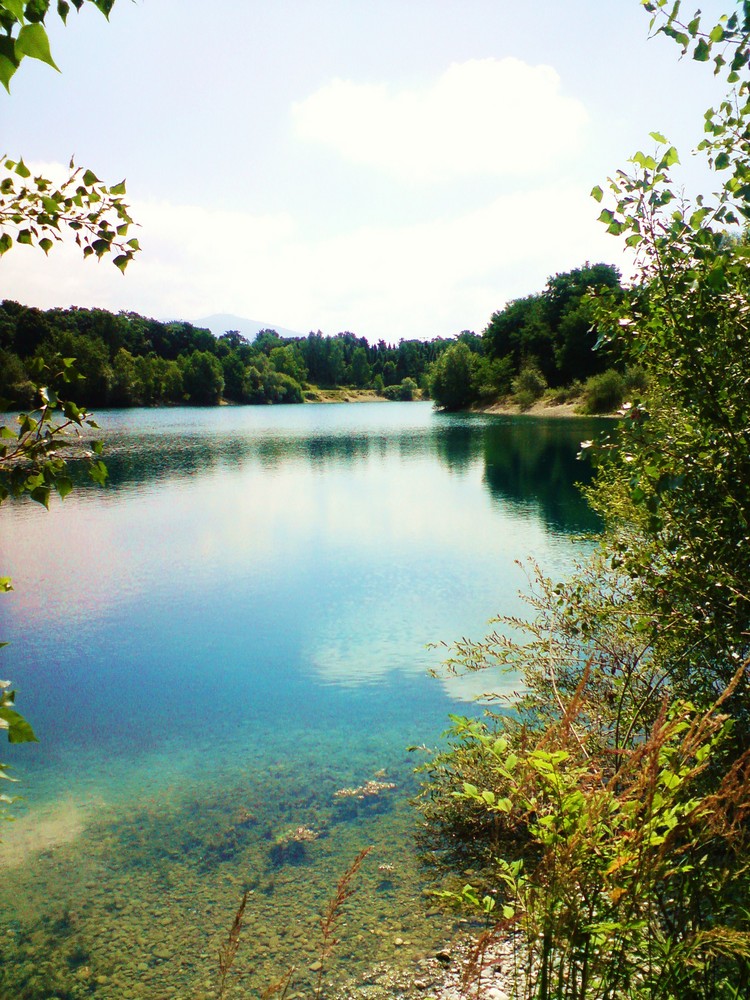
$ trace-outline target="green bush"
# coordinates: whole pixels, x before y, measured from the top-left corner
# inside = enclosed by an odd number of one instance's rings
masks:
[[[644,369],[638,366],[628,366],[625,371],[624,377],[625,389],[625,398],[632,401],[632,397],[641,395],[647,390],[649,381],[648,377]]]
[[[614,369],[610,369],[605,372],[590,377],[586,382],[584,389],[584,397],[581,407],[581,412],[587,414],[596,414],[611,413],[619,409],[625,401],[626,385],[624,377]]]
[[[524,410],[529,409],[537,400],[541,398],[547,388],[547,383],[542,373],[536,364],[528,362],[522,367],[519,373],[512,381],[513,400]]]
[[[557,387],[548,389],[544,394],[544,398],[554,405],[560,405],[576,401],[583,395],[584,389],[583,383],[576,379],[568,386]]]

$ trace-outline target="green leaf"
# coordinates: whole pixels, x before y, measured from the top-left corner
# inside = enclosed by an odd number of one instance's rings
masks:
[[[60,204],[53,198],[43,194],[41,200],[46,212],[51,215],[57,215],[60,211]]]
[[[693,60],[704,62],[708,61],[710,54],[710,45],[705,40],[705,39],[700,38],[693,52]]]
[[[89,469],[89,476],[94,482],[101,486],[105,485],[108,475],[108,471],[106,466],[102,461],[97,461],[92,463]]]
[[[46,486],[38,486],[28,492],[31,498],[45,507],[45,508],[49,509],[50,488]]]
[[[65,499],[65,497],[69,495],[73,488],[73,484],[70,478],[66,476],[57,476],[55,480],[55,488],[61,499]]]
[[[86,170],[83,176],[83,183],[86,187],[90,187],[95,184],[100,183],[98,177],[90,170]]]
[[[51,55],[48,36],[44,27],[40,22],[23,25],[15,42],[16,53],[40,60],[59,71]]]
[[[652,139],[656,142],[660,144],[667,144],[668,141],[664,135],[658,132],[650,132],[649,134]]]
[[[591,197],[595,199],[597,202],[601,202],[603,196],[603,192],[601,187],[597,185],[591,191]]]
[[[126,183],[124,179],[123,181],[115,185],[110,188],[110,194],[117,195],[124,195],[126,192]]]
[[[25,4],[24,0],[3,0],[2,7],[3,7],[12,14],[16,21],[20,23],[24,23],[24,10]]]
[[[17,175],[23,178],[27,178],[31,175],[31,171],[27,168],[22,159],[17,164],[15,164],[14,171]]]
[[[44,236],[39,242],[39,247],[43,250],[46,255],[53,246],[54,245],[52,240]]]
[[[19,65],[18,59],[15,57],[12,39],[5,37],[0,37],[0,81],[8,92],[10,91],[9,84]]]
[[[38,742],[31,725],[17,712],[12,709],[5,707],[0,707],[0,719],[3,719],[8,725],[8,739],[10,743]]]

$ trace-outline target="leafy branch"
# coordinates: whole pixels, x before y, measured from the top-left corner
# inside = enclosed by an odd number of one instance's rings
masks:
[[[126,238],[133,221],[123,200],[125,182],[108,187],[90,170],[84,170],[70,161],[67,178],[57,185],[43,176],[31,177],[31,172],[23,161],[3,157],[0,169],[0,257],[15,244],[38,246],[47,255],[56,242],[63,242],[65,229],[73,231],[75,244],[82,249],[84,258],[95,256],[99,259],[107,253],[114,253],[113,263],[123,272],[140,248],[138,238]]]
[[[60,452],[61,447],[70,448],[80,436],[81,431],[87,427],[94,429],[98,427],[90,412],[69,399],[62,398],[51,384],[38,388],[40,406],[29,413],[20,413],[15,419],[16,427],[0,425],[0,503],[10,495],[17,496],[28,494],[31,498],[47,507],[53,489],[63,500],[72,489],[72,482],[67,472],[66,460]],[[102,451],[102,444],[96,440],[82,455],[89,460],[89,476],[100,485],[104,485],[107,477],[106,465],[98,458]],[[53,383],[71,383],[77,379],[73,358],[60,359],[61,369],[51,377]]]
[[[713,60],[715,76],[721,73],[725,67],[729,67],[727,79],[730,84],[740,81],[740,71],[750,64],[750,11],[747,4],[742,4],[742,13],[723,14],[716,23],[707,28],[703,24],[700,10],[696,11],[693,17],[686,21],[680,20],[681,0],[640,0],[643,6],[652,16],[650,23],[651,35],[663,34],[672,39],[681,47],[682,56],[691,51],[694,61],[705,62]]]
[[[43,23],[51,5],[50,0],[0,0],[0,82],[9,92],[9,83],[25,57],[36,59],[58,70],[51,53],[49,39]],[[62,0],[57,0],[56,7],[59,18],[65,24],[72,5],[79,12],[86,2],[91,3],[108,18],[116,0]]]

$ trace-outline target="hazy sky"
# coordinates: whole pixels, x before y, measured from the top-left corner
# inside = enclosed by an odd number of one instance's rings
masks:
[[[540,290],[550,274],[600,260],[624,265],[618,242],[605,234],[589,192],[640,148],[651,150],[650,131],[661,130],[680,148],[689,187],[706,185],[689,152],[701,137],[702,113],[718,96],[710,68],[683,59],[666,38],[647,40],[648,18],[636,0],[279,0],[262,4],[256,0],[117,0],[109,23],[93,9],[71,16],[67,29],[51,24],[54,54],[63,74],[28,59],[0,102],[4,151],[34,167],[76,160],[113,184],[125,177],[143,251],[123,276],[108,262],[81,261],[72,247],[57,247],[46,260],[41,252],[20,246],[0,259],[0,296],[42,307],[80,305],[133,310],[160,318],[186,319],[223,311],[296,330],[351,331],[374,340],[455,335],[463,329],[480,330],[507,300]]]

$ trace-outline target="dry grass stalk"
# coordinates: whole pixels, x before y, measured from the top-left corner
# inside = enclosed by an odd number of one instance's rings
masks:
[[[227,941],[218,953],[219,983],[218,1000],[222,1000],[226,995],[226,987],[227,977],[234,963],[239,946],[244,914],[248,897],[248,891],[246,890],[235,914],[233,922],[228,934]]]
[[[279,979],[272,983],[261,992],[261,1000],[271,1000],[271,998],[278,996],[280,1000],[285,1000],[292,983],[295,967],[291,966]]]
[[[335,935],[336,924],[343,914],[343,907],[354,893],[352,883],[365,858],[372,849],[372,845],[360,851],[352,863],[338,881],[336,891],[329,901],[320,923],[322,941],[319,960],[320,964],[315,992],[316,1000],[320,999],[322,992],[322,982],[325,960],[330,956],[338,941]]]
[[[466,957],[462,971],[460,985],[460,995],[467,998],[473,994],[477,998],[481,996],[483,975],[488,967],[495,964],[497,946],[506,942],[508,938],[515,930],[515,918],[502,920],[482,932],[474,942]]]

